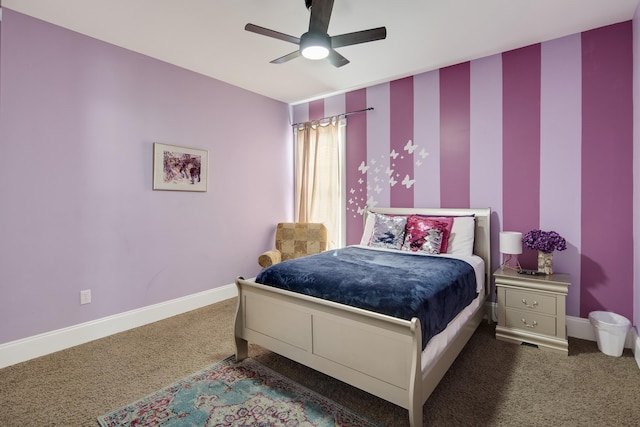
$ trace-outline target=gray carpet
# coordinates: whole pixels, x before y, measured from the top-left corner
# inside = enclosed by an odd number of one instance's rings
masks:
[[[569,340],[569,358],[524,345],[520,346],[494,340],[494,326],[483,323],[424,406],[424,426],[640,426],[640,371],[630,351],[626,349],[619,359],[599,353],[595,342],[573,339]],[[0,370],[0,426],[97,426],[96,417],[140,398],[234,353],[232,327],[236,300],[229,300],[191,312]],[[253,345],[249,356],[298,382],[386,426],[408,426],[407,411]]]

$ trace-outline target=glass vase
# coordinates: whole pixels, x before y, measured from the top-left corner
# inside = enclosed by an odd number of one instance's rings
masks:
[[[548,275],[553,274],[553,252],[548,253],[540,251],[538,251],[538,272]]]

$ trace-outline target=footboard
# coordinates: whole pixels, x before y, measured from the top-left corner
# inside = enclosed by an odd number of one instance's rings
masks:
[[[259,284],[250,279],[237,278],[236,283],[238,290],[238,304],[235,322],[236,360],[247,358],[249,341],[352,385],[409,410],[411,425],[422,425],[421,358],[421,333],[418,318],[408,321]]]

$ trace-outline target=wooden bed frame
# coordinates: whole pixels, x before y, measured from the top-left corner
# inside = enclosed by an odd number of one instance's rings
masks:
[[[416,317],[409,321],[256,283],[254,279],[237,278],[238,304],[235,321],[236,361],[247,358],[249,341],[407,409],[411,426],[422,426],[423,405],[485,316],[485,303],[490,287],[490,209],[460,209],[376,208],[369,212],[405,215],[416,214],[438,216],[457,216],[476,215],[474,253],[485,260],[485,294],[479,296],[480,304],[465,326],[461,328],[446,349],[422,373],[421,364],[422,351],[420,323]]]

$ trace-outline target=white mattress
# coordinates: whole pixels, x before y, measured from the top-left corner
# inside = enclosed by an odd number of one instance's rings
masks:
[[[485,281],[485,272],[484,261],[479,257],[475,255],[469,258],[456,256],[455,258],[463,259],[471,264],[475,269],[478,288],[478,296],[449,323],[446,329],[437,335],[431,338],[422,353],[421,368],[423,379],[429,371],[431,363],[446,349],[448,345],[458,334],[464,327],[475,311],[483,301]]]

